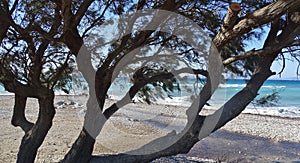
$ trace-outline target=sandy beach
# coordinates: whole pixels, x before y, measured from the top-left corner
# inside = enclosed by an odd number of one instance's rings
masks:
[[[265,116],[249,114],[241,114],[241,115],[213,134],[197,143],[191,151],[186,155],[179,155],[152,161],[155,162],[173,162],[176,160],[179,162],[186,162],[210,160],[230,162],[300,162],[300,118],[283,118],[271,116]],[[167,134],[170,130],[180,131],[184,126],[186,122],[184,114],[186,108],[177,106],[161,105],[130,104],[119,111],[106,123],[101,133],[97,138],[93,154],[97,155],[104,154],[125,152],[137,148],[154,139]],[[87,96],[56,96],[55,103],[64,101],[66,103],[74,102],[80,105],[68,105],[57,107],[53,125],[38,152],[36,162],[56,162],[62,159],[77,137],[82,127],[85,104]],[[1,126],[0,140],[1,144],[0,149],[0,162],[15,162],[19,146],[24,132],[19,128],[14,127],[10,124],[13,108],[14,97],[9,95],[0,96],[0,116]],[[38,110],[37,100],[33,99],[28,99],[26,113],[29,120],[35,121]],[[204,114],[209,114],[213,110],[204,110]],[[106,106],[112,104],[113,100],[108,100]]]

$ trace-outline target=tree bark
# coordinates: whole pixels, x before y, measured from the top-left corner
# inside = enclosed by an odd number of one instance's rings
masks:
[[[103,105],[104,105],[106,93],[105,86],[108,89],[110,80],[104,78],[107,73],[103,73],[97,74],[92,65],[91,60],[91,54],[83,47],[78,55],[76,59],[77,61],[79,72],[80,70],[83,76],[87,82],[89,87],[89,98],[87,102],[87,111],[84,119],[85,119],[83,128],[79,136],[74,143],[72,147],[61,162],[68,163],[78,162],[83,163],[87,162],[91,159],[91,155],[93,151],[95,140],[95,138],[99,133],[102,128],[105,122],[105,117],[103,116],[101,117]],[[102,76],[97,76],[101,79],[98,84],[102,86],[96,95],[95,86],[95,78],[96,74]]]
[[[222,30],[230,29],[234,26],[238,19],[238,14],[241,9],[240,4],[238,3],[231,3],[226,15],[223,22],[223,26]]]
[[[35,159],[37,152],[38,148],[40,147],[52,125],[52,121],[54,117],[55,113],[55,109],[53,104],[54,102],[54,94],[53,90],[47,90],[48,93],[38,98],[39,106],[39,113],[37,122],[34,125],[28,132],[26,132],[22,140],[19,150],[17,161],[19,163],[33,163]]]
[[[96,97],[90,94],[89,101],[88,99],[87,106],[87,111],[85,116],[84,125],[82,130],[79,136],[75,142],[72,147],[61,162],[66,163],[82,163],[89,162],[92,156],[93,149],[94,147],[95,139],[99,134],[102,128],[106,121],[106,119],[99,108],[99,105],[96,99]],[[106,94],[103,94],[104,98]]]
[[[2,42],[2,41],[6,36],[9,26],[11,26],[7,23],[8,22],[3,20],[3,19],[7,19],[7,15],[4,13],[7,13],[7,11],[1,7],[0,10],[0,14],[1,18],[0,19],[1,19],[0,24],[1,28],[0,29],[0,42]]]
[[[232,39],[236,37],[240,36],[260,26],[280,17],[285,14],[286,14],[287,11],[292,12],[299,9],[300,5],[300,1],[290,0],[278,0],[277,2],[273,3],[255,11],[252,13],[247,14],[247,16],[246,16],[241,19],[234,25],[232,29],[225,30],[225,31],[221,30],[213,40],[214,43],[216,47],[220,50],[221,46],[222,47]]]
[[[19,126],[20,126],[25,133],[29,131],[33,126],[34,124],[28,121],[25,116],[25,110],[27,98],[28,97],[24,97],[17,94],[15,94],[15,102],[13,112],[12,121],[11,119],[11,124],[16,127]]]
[[[79,136],[75,142],[74,143],[71,149],[65,157],[61,162],[64,163],[82,163],[89,162],[91,158],[91,154],[93,151],[95,140],[92,136],[90,136],[88,132],[83,128]]]

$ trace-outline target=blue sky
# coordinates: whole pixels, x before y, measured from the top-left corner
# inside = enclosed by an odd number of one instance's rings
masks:
[[[293,61],[286,60],[286,65],[284,70],[281,76],[281,78],[280,77],[279,75],[273,76],[272,79],[293,79],[297,79],[297,71],[298,63],[296,61],[292,62]],[[282,61],[277,61],[273,63],[272,68],[271,70],[277,72],[277,73],[281,71],[282,67]]]
[[[285,55],[286,60],[285,63],[285,68],[281,75],[282,76],[276,75],[273,76],[269,79],[282,79],[280,80],[288,79],[293,80],[298,79],[297,76],[297,72],[298,62],[294,59],[289,55]],[[269,29],[266,27],[264,27],[265,32],[264,33],[260,40],[253,40],[248,42],[248,46],[249,45],[246,49],[247,51],[254,48],[257,49],[261,49],[263,46],[264,41],[266,38],[266,34],[268,33]],[[282,69],[283,61],[281,60],[277,60],[279,61],[274,61],[272,65],[271,70],[277,73],[279,73]],[[291,60],[293,60],[295,61],[291,61]],[[300,75],[299,78],[300,80]]]

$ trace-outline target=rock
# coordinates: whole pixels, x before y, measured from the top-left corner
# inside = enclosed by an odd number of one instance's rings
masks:
[[[56,104],[55,108],[58,109],[63,109],[65,105],[65,101],[58,101]]]
[[[137,119],[128,118],[129,121],[138,122],[140,121]]]
[[[66,104],[69,105],[76,105],[77,103],[73,101],[70,101]]]
[[[55,104],[59,106],[66,104],[65,103],[64,101],[63,101],[59,101]]]

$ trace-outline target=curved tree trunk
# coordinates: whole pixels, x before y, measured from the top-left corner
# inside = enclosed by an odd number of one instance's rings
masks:
[[[188,116],[188,123],[184,131],[178,134],[174,133],[170,133],[151,142],[138,149],[122,154],[111,155],[107,156],[94,156],[90,162],[112,162],[121,163],[144,162],[149,162],[157,158],[173,155],[180,154],[184,154],[189,152],[190,150],[197,142],[211,134],[213,132],[219,129],[234,118],[238,116],[246,107],[256,96],[258,91],[263,84],[266,79],[274,74],[269,70],[271,64],[277,55],[278,54],[274,54],[270,56],[264,57],[265,62],[261,62],[252,77],[245,88],[236,94],[218,110],[214,113],[210,115],[204,117],[199,115],[194,111],[190,111],[191,106],[187,112]],[[161,147],[161,144],[165,144],[167,142],[172,142],[173,141],[174,143],[165,149],[158,152],[152,152],[152,151]],[[198,105],[202,108],[207,100],[200,100]],[[214,121],[217,120],[217,122],[215,125],[211,125],[211,121]]]
[[[189,119],[185,131],[179,134],[171,133],[163,137],[157,139],[147,144],[140,148],[124,154],[119,154],[107,156],[93,157],[92,162],[123,162],[121,163],[130,162],[147,162],[163,156],[167,156],[184,153],[188,152],[196,142],[206,137],[213,132],[219,129],[234,118],[238,116],[257,95],[258,91],[267,79],[274,74],[270,69],[273,62],[281,50],[277,50],[259,57],[258,66],[244,89],[238,92],[219,109],[213,114],[203,117],[197,114],[197,112],[189,112],[190,108],[187,112]],[[285,40],[286,36],[290,36],[286,38],[293,40],[294,37],[299,34],[300,28],[292,26],[287,29],[282,32],[284,33],[280,36],[280,40],[289,45],[290,40]],[[278,28],[272,23],[272,27],[266,40],[264,48],[273,44],[276,36]],[[153,152],[153,149],[161,147],[161,143],[167,142],[173,139],[177,140],[169,147],[158,152]],[[200,100],[199,106],[201,111],[201,108],[206,99],[203,101]],[[295,30],[290,35],[286,32],[292,31],[293,28]],[[194,116],[197,118],[191,120],[190,116]],[[201,92],[205,91],[205,86]],[[133,154],[141,154],[139,155],[131,155]],[[149,152],[151,154],[144,154]],[[176,139],[177,136],[180,139]]]
[[[54,102],[54,93],[52,90],[48,90],[46,94],[38,98],[39,106],[39,113],[37,122],[34,125],[28,132],[26,132],[23,138],[20,146],[18,155],[17,162],[22,163],[33,163],[35,159],[37,152],[38,148],[40,147],[52,125],[52,121],[54,117],[55,113]]]
[[[91,158],[91,154],[92,154],[95,141],[95,139],[91,136],[90,136],[88,132],[83,128],[79,136],[68,153],[65,157],[61,162],[68,163],[82,163],[89,162],[89,161]]]
[[[135,151],[143,151],[151,148],[164,141],[162,140],[181,138],[166,149],[156,153],[145,155],[136,155],[122,154],[109,156],[105,156],[100,158],[95,157],[91,161],[116,162],[147,162],[159,157],[164,156],[172,155],[180,153],[187,153],[193,145],[204,137],[208,136],[212,132],[216,130],[241,113],[248,104],[253,100],[256,95],[258,90],[266,79],[272,74],[269,69],[270,65],[275,58],[267,59],[267,64],[262,63],[255,73],[245,89],[238,93],[213,115],[205,117],[202,117],[197,114],[194,114],[195,120],[189,123],[190,126],[186,128],[185,133],[176,134],[172,133],[166,136],[154,141]],[[277,12],[274,14],[265,14],[262,10],[272,9],[271,11],[277,10],[281,6],[288,8],[291,6],[296,6],[290,1],[286,2],[281,0],[280,2],[266,7],[254,13],[255,16],[245,18],[237,25],[241,28],[228,29],[228,31],[220,31],[213,41],[219,50],[232,39],[243,34],[248,32],[254,28],[267,23],[271,20],[277,17],[284,14],[287,10]],[[93,145],[95,140],[88,133],[84,128],[73,146],[62,162],[86,162],[90,161],[90,155],[92,152]],[[216,126],[212,126],[213,128],[208,132],[200,133],[203,127],[212,117],[212,119],[216,116],[221,117]],[[77,53],[80,49],[77,47],[72,48],[73,42],[71,41],[65,43],[71,48],[73,53]],[[247,23],[249,20],[254,23]],[[108,115],[112,114],[113,113],[108,113]],[[268,15],[268,17],[264,16]]]
[[[13,112],[12,121],[11,119],[11,124],[16,127],[20,126],[25,133],[27,132],[32,128],[34,124],[28,121],[25,116],[25,110],[27,98],[17,94],[15,94],[15,102]]]
[[[110,162],[119,163],[144,163],[149,162],[157,158],[178,154],[183,153],[188,153],[193,146],[199,141],[198,135],[200,130],[203,123],[204,117],[200,116],[196,116],[194,120],[191,124],[187,125],[188,127],[182,132],[177,134],[172,132],[149,143],[138,149],[122,154],[111,155],[105,156],[94,156],[90,162],[112,163]],[[155,150],[167,142],[171,142],[174,141],[174,143],[168,147],[160,151],[151,153],[151,151]],[[144,153],[150,153],[148,154],[142,154]]]
[[[74,143],[72,147],[61,162],[68,163],[84,163],[89,162],[92,156],[92,154],[95,142],[95,139],[100,132],[102,128],[106,121],[106,119],[99,108],[99,105],[95,97],[91,93],[88,101],[87,104],[87,111],[85,116],[84,125],[82,130],[79,136],[75,142]],[[103,93],[103,98],[105,98],[106,93]]]
[[[95,142],[95,139],[100,132],[106,120],[106,119],[102,113],[102,110],[105,102],[106,96],[107,91],[110,85],[112,72],[107,70],[99,70],[96,72],[93,67],[91,61],[91,54],[84,48],[82,48],[80,53],[76,58],[79,69],[83,75],[89,86],[89,98],[87,102],[87,111],[84,120],[84,125],[79,136],[61,162],[72,163],[76,162],[81,163],[89,162],[91,158]]]

